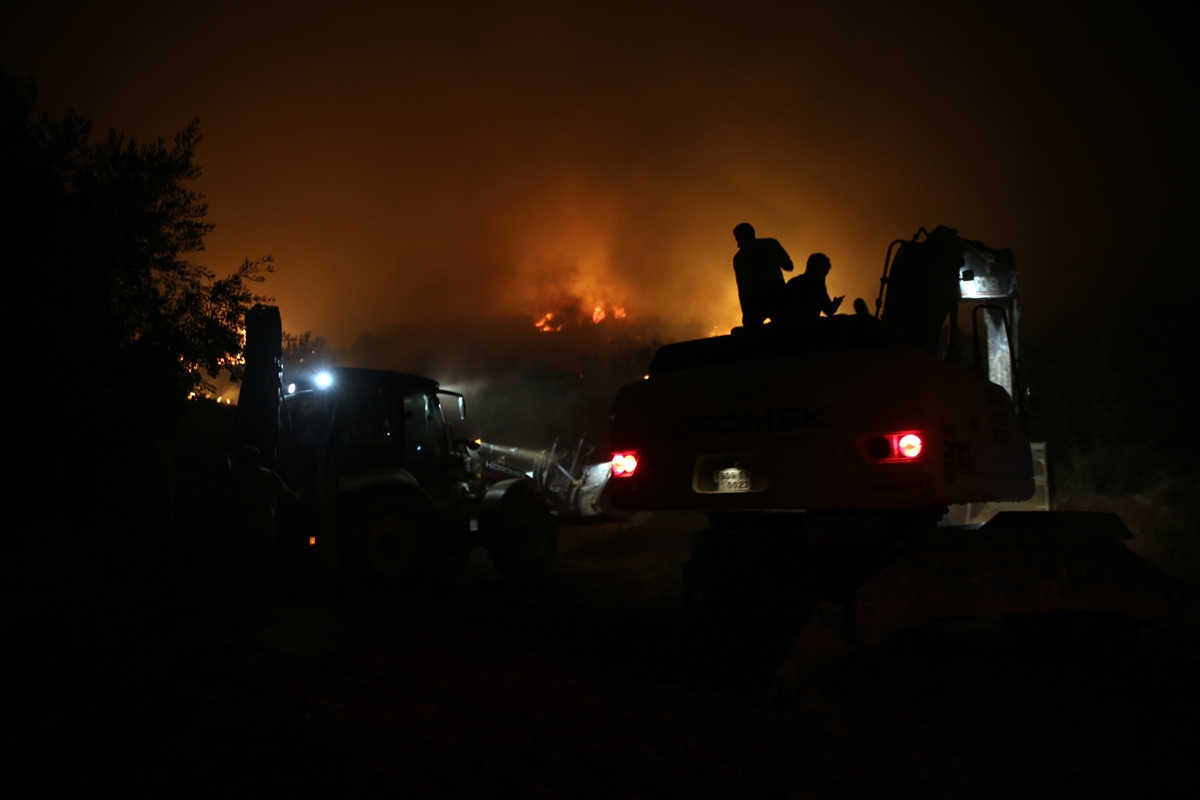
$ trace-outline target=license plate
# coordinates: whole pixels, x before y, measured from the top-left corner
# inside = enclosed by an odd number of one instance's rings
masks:
[[[731,468],[719,470],[714,473],[714,489],[718,492],[749,492],[751,488],[751,480],[749,470]]]

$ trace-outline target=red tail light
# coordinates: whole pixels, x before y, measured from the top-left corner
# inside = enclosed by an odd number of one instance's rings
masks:
[[[911,432],[903,432],[867,437],[862,440],[862,445],[866,453],[872,460],[885,462],[910,461],[918,458],[922,453],[924,449],[923,439],[919,433]]]
[[[612,477],[617,478],[630,477],[636,469],[638,464],[639,455],[637,451],[621,451],[619,452],[614,452],[611,462],[611,467]]]
[[[923,448],[923,443],[921,437],[913,432],[899,437],[897,441],[897,449],[901,457],[912,459],[919,456]]]

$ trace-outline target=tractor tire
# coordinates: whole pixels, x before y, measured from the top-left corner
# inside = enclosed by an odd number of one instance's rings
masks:
[[[425,561],[424,570],[433,581],[443,583],[453,581],[464,572],[470,560],[472,547],[466,534],[449,525],[442,525],[430,542]]]
[[[363,507],[355,516],[355,522],[348,538],[347,560],[364,579],[376,584],[398,586],[414,580],[420,575],[434,532],[432,512],[415,498],[380,498]]]
[[[512,580],[523,582],[537,581],[545,577],[556,552],[557,538],[554,519],[546,503],[531,485],[520,483],[507,488],[502,499],[490,509],[484,534],[485,547],[493,565],[501,575]]]
[[[425,540],[429,538],[429,525],[419,516],[404,512],[386,514],[374,520],[367,532],[365,541],[367,562],[372,573],[384,580],[397,580],[415,577],[419,570],[425,546]]]

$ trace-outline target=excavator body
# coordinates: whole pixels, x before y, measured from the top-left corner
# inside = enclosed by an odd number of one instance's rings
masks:
[[[1092,611],[1169,627],[1180,622],[1179,592],[1168,577],[1124,546],[1132,536],[1116,515],[1052,512],[1024,423],[1037,407],[1021,382],[1017,351],[1017,270],[1010,250],[994,250],[943,227],[891,243],[874,315],[861,313],[779,323],[659,348],[646,378],[619,389],[611,414],[612,462],[606,500],[624,511],[701,511],[712,526],[697,533],[683,573],[684,604],[694,615],[741,625],[754,618],[780,618],[797,634],[779,677],[799,682],[820,674],[852,650],[933,620],[985,616],[1021,621],[1039,614]],[[970,321],[970,345],[960,327],[960,314]]]

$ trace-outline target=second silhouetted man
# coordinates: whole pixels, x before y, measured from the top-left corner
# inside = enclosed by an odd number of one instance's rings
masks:
[[[733,230],[739,249],[734,257],[733,262],[742,314],[743,325],[747,328],[760,327],[766,319],[780,320],[785,313],[784,300],[784,281],[781,271],[793,271],[792,261],[780,243],[773,238],[756,238],[754,228],[748,223],[740,223]]]
[[[826,288],[826,278],[831,269],[830,259],[822,253],[813,253],[807,261],[805,272],[789,280],[786,287],[787,304],[790,319],[801,322],[821,317],[822,312],[829,317],[835,314],[844,298],[840,297],[831,299]]]

